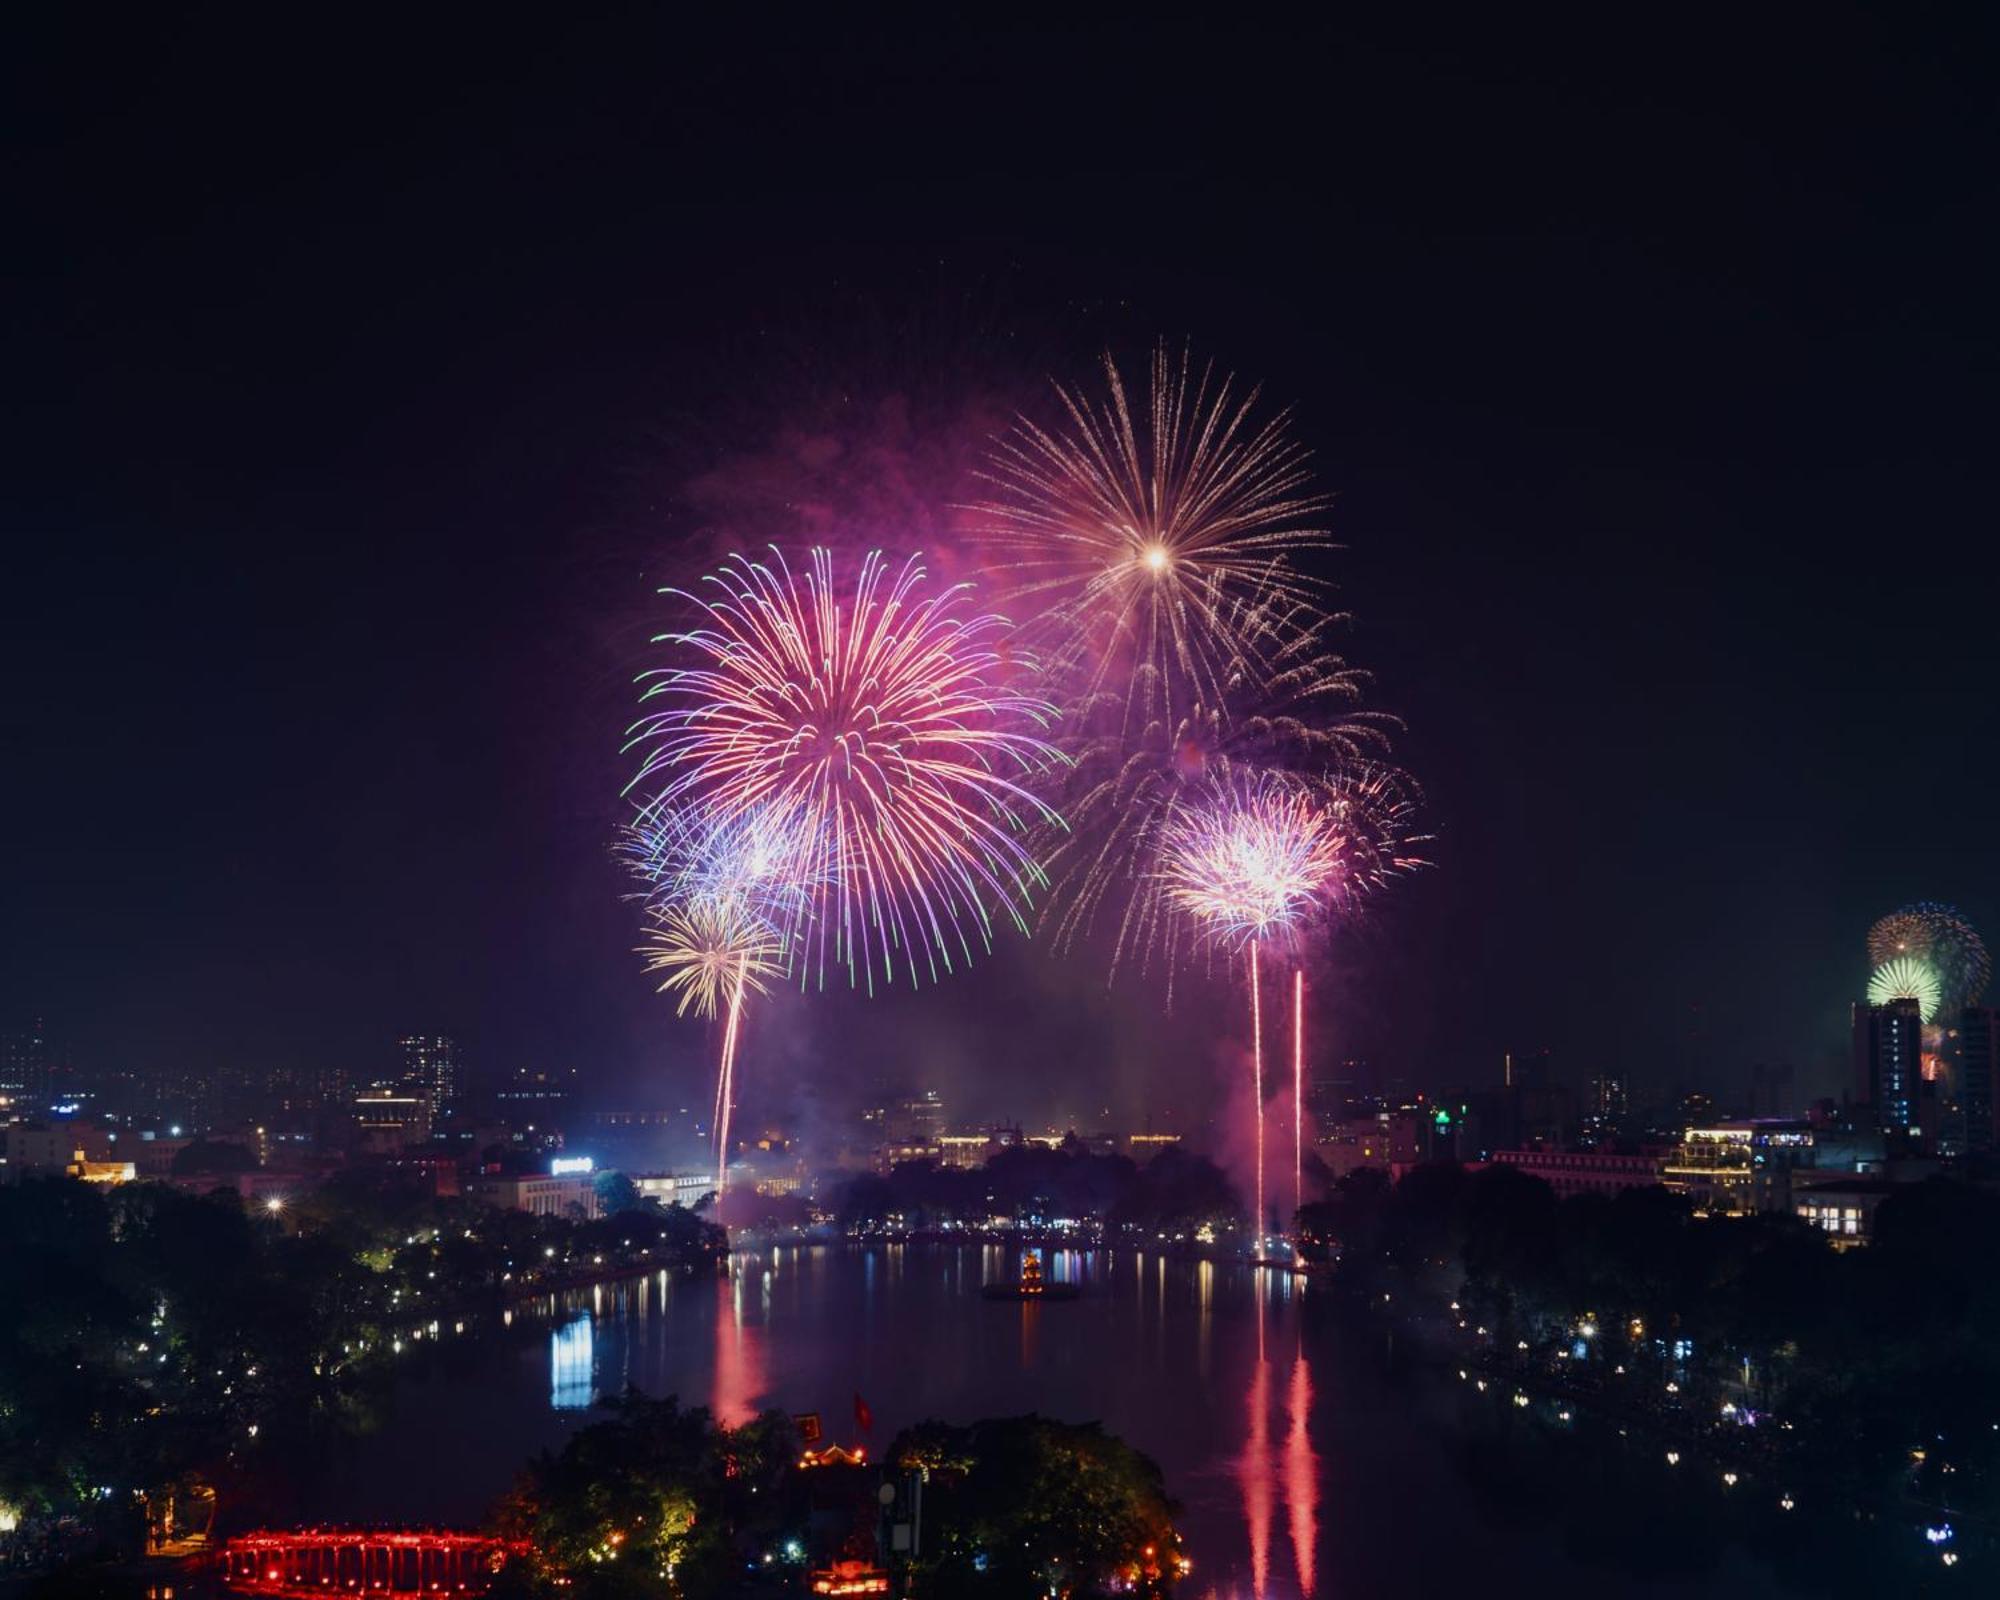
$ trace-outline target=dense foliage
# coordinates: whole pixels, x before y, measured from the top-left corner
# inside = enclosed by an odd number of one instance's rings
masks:
[[[889,1457],[900,1469],[929,1473],[923,1492],[924,1550],[917,1572],[924,1593],[991,1597],[1167,1593],[1182,1569],[1179,1539],[1159,1468],[1151,1459],[1095,1424],[1075,1425],[1032,1415],[978,1422],[964,1428],[928,1421],[898,1435]]]
[[[1984,1256],[2000,1218],[2000,1195],[1940,1179],[1900,1189],[1882,1200],[1866,1247],[1837,1252],[1825,1234],[1792,1217],[1698,1218],[1672,1193],[1654,1188],[1558,1201],[1544,1182],[1502,1165],[1472,1173],[1444,1164],[1418,1167],[1393,1186],[1380,1172],[1355,1172],[1299,1216],[1309,1253],[1339,1255],[1343,1280],[1377,1293],[1409,1292],[1420,1301],[1456,1303],[1460,1321],[1487,1333],[1487,1347],[1535,1361],[1553,1355],[1570,1382],[1642,1381],[1650,1404],[1693,1417],[1716,1416],[1723,1404],[1780,1414],[1790,1437],[1840,1442],[1835,1461],[1880,1483],[1888,1473],[1967,1501],[1975,1475],[1990,1483],[2000,1458],[2000,1283]]]
[[[779,1541],[791,1515],[785,1491],[796,1470],[799,1443],[789,1418],[773,1411],[738,1429],[719,1427],[705,1408],[682,1409],[673,1397],[655,1401],[635,1393],[608,1404],[610,1418],[578,1431],[559,1452],[545,1452],[528,1466],[496,1518],[501,1534],[529,1545],[528,1561],[514,1576],[516,1588],[581,1600],[621,1600],[663,1596],[685,1600],[736,1593],[746,1567],[762,1565],[754,1557]]]
[[[275,1209],[245,1206],[232,1189],[200,1197],[161,1183],[102,1188],[65,1179],[34,1180],[0,1188],[0,1393],[0,1501],[24,1518],[77,1518],[117,1543],[134,1537],[136,1493],[199,1480],[226,1480],[284,1434],[340,1417],[353,1407],[370,1376],[437,1333],[440,1319],[495,1305],[507,1295],[623,1264],[712,1270],[720,1233],[677,1208],[579,1223],[488,1209],[466,1200],[439,1200],[357,1175]]]
[[[775,1411],[736,1429],[719,1426],[707,1411],[633,1394],[608,1405],[609,1415],[530,1464],[498,1512],[497,1531],[528,1546],[528,1558],[509,1569],[507,1587],[523,1600],[638,1600],[642,1595],[684,1600],[795,1589],[799,1568],[842,1559],[874,1564],[883,1519],[876,1491],[887,1481],[897,1487],[897,1521],[913,1518],[920,1473],[922,1552],[907,1575],[912,1593],[995,1597],[1166,1593],[1181,1569],[1180,1547],[1159,1470],[1152,1461],[1094,1424],[1070,1425],[1035,1416],[979,1421],[963,1428],[929,1421],[899,1435],[889,1451],[890,1473],[868,1466],[803,1466],[793,1424]]]

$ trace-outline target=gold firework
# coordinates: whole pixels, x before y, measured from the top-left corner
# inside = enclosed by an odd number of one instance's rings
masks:
[[[713,1019],[724,1006],[733,1008],[745,993],[766,994],[765,980],[783,975],[784,944],[778,933],[739,897],[702,897],[685,904],[668,904],[654,915],[639,951],[648,974],[664,974],[658,991],[678,995],[677,1016],[692,1012],[705,1019]]]
[[[1116,697],[1130,729],[1177,721],[1198,704],[1221,705],[1230,677],[1259,667],[1277,615],[1316,603],[1316,584],[1290,566],[1291,553],[1329,545],[1323,522],[1329,501],[1310,487],[1307,450],[1290,437],[1288,413],[1254,417],[1258,393],[1159,345],[1152,356],[1148,402],[1137,411],[1113,360],[1104,357],[1107,396],[1095,401],[1057,384],[1066,421],[1051,430],[1023,418],[997,445],[984,474],[993,496],[969,508],[976,532],[996,550],[1014,606],[1070,698]]]

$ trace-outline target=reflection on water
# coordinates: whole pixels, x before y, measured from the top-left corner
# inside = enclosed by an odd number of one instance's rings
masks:
[[[594,1322],[591,1313],[579,1313],[551,1333],[549,1341],[550,1405],[555,1411],[587,1410],[596,1400],[594,1358]]]
[[[1262,1598],[1268,1587],[1270,1529],[1274,1498],[1274,1471],[1271,1457],[1268,1420],[1270,1368],[1262,1347],[1263,1323],[1260,1305],[1258,1321],[1259,1348],[1254,1362],[1248,1398],[1248,1424],[1246,1444],[1238,1465],[1249,1546],[1253,1594]]]
[[[1281,1459],[1274,1457],[1271,1438],[1273,1366],[1267,1355],[1266,1297],[1291,1298],[1289,1278],[1280,1287],[1261,1282],[1255,1289],[1256,1350],[1248,1392],[1244,1449],[1235,1464],[1250,1559],[1252,1593],[1262,1598],[1269,1588],[1271,1532],[1276,1499],[1283,1492],[1299,1595],[1310,1598],[1316,1582],[1320,1459],[1311,1442],[1310,1423],[1313,1395],[1310,1368],[1304,1354],[1302,1329],[1296,1333],[1286,1397],[1289,1424]]]
[[[1312,1389],[1309,1367],[1301,1348],[1294,1358],[1288,1400],[1292,1423],[1285,1447],[1284,1484],[1290,1516],[1291,1539],[1301,1594],[1310,1597],[1314,1590],[1318,1527],[1317,1520],[1319,1459],[1313,1449],[1309,1429]]]
[[[754,1271],[760,1280],[758,1287],[759,1310],[768,1315],[769,1278],[759,1265],[746,1261],[716,1300],[714,1376],[711,1404],[716,1419],[728,1426],[739,1426],[754,1419],[759,1409],[757,1402],[767,1389],[761,1347],[762,1329],[745,1319],[745,1275]]]
[[[925,1417],[961,1421],[1029,1412],[1102,1424],[1160,1462],[1195,1566],[1189,1600],[1424,1594],[1491,1584],[1494,1573],[1533,1570],[1548,1591],[1672,1598],[1645,1583],[1622,1586],[1605,1553],[1579,1562],[1549,1522],[1602,1486],[1575,1520],[1596,1550],[1615,1541],[1615,1559],[1651,1575],[1667,1547],[1653,1527],[1609,1523],[1618,1507],[1658,1510],[1666,1470],[1650,1448],[1615,1476],[1621,1441],[1585,1441],[1581,1420],[1545,1437],[1531,1413],[1507,1404],[1496,1423],[1467,1414],[1486,1398],[1388,1366],[1379,1329],[1292,1276],[1148,1253],[1050,1252],[1049,1276],[1083,1287],[1076,1301],[1046,1304],[985,1301],[980,1284],[1018,1279],[1020,1250],[984,1243],[963,1247],[790,1247],[737,1256],[729,1279],[673,1281],[657,1276],[536,1300],[494,1320],[490,1338],[455,1341],[386,1396],[380,1430],[346,1440],[333,1461],[299,1471],[295,1520],[477,1523],[526,1459],[593,1419],[588,1405],[630,1386],[741,1422],[765,1407],[821,1414],[834,1441],[850,1444],[853,1396],[867,1396],[877,1445]],[[1769,1592],[1768,1572],[1708,1555],[1693,1564],[1707,1600]],[[1455,1529],[1449,1541],[1419,1537],[1433,1525]]]

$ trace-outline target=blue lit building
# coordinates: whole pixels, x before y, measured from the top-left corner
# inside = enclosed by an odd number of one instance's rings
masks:
[[[1905,1135],[1917,1132],[1921,1125],[1921,1103],[1925,1086],[1922,1074],[1922,1022],[1919,1001],[1903,997],[1880,1005],[1854,1004],[1852,1031],[1856,1098],[1874,1125],[1887,1133]]]

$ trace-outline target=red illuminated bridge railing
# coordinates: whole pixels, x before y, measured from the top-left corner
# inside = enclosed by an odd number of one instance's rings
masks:
[[[317,1528],[282,1532],[260,1531],[234,1536],[223,1551],[225,1583],[232,1591],[300,1600],[307,1596],[365,1595],[458,1597],[483,1595],[508,1559],[523,1552],[525,1547],[483,1535],[443,1530],[394,1531]]]

